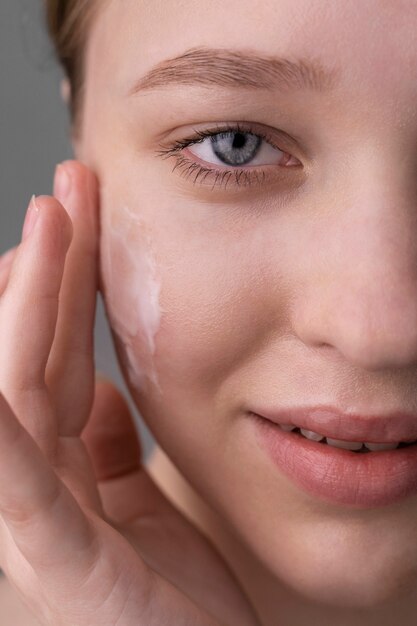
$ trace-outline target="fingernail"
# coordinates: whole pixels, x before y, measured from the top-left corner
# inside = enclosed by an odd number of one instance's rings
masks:
[[[39,215],[39,208],[37,204],[36,205],[36,200],[35,195],[33,195],[29,204],[24,223],[22,234],[22,242],[31,234],[38,219]]]
[[[55,171],[54,182],[54,195],[62,204],[68,196],[70,191],[71,183],[70,175],[64,165],[58,164]]]

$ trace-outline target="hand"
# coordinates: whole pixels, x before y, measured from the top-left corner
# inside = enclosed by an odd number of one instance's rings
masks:
[[[83,164],[73,161],[61,166],[71,182],[67,195],[56,185],[55,194],[61,201],[45,195],[35,199],[40,212],[34,230],[0,264],[0,565],[40,623],[50,626],[160,626],[164,624],[207,626],[223,624],[250,626],[258,623],[242,591],[214,547],[165,498],[141,465],[140,447],[126,401],[111,383],[95,381],[93,336],[98,278],[98,194],[96,177]]]

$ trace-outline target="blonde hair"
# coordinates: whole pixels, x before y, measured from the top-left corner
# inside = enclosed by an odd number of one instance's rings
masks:
[[[47,29],[54,46],[57,58],[65,73],[70,88],[69,93],[69,106],[73,132],[77,133],[80,123],[85,75],[84,68],[85,51],[89,28],[94,11],[100,3],[95,0],[44,0]]]

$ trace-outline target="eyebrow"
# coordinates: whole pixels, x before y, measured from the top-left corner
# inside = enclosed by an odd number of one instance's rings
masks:
[[[176,85],[189,85],[209,87],[216,86],[231,88],[251,88],[273,90],[298,90],[305,89],[317,91],[328,91],[336,86],[339,72],[334,68],[326,68],[318,61],[303,59],[292,60],[287,58],[271,56],[261,56],[252,52],[220,48],[195,47],[178,56],[162,61],[140,78],[129,91],[129,95],[134,95],[151,90]]]

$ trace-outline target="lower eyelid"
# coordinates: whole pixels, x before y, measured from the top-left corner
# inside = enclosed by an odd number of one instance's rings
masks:
[[[211,187],[211,191],[216,187],[224,187],[224,190],[237,191],[254,187],[260,188],[278,184],[281,191],[290,184],[291,179],[285,175],[285,168],[273,166],[238,168],[232,170],[227,168],[216,169],[215,167],[207,167],[193,160],[191,161],[177,154],[177,162],[174,167],[173,171],[178,168],[181,178],[190,179],[194,186],[200,178],[200,187],[206,188]],[[292,185],[296,179],[292,178]],[[212,181],[214,176],[214,184]],[[279,172],[277,175],[277,168]]]

